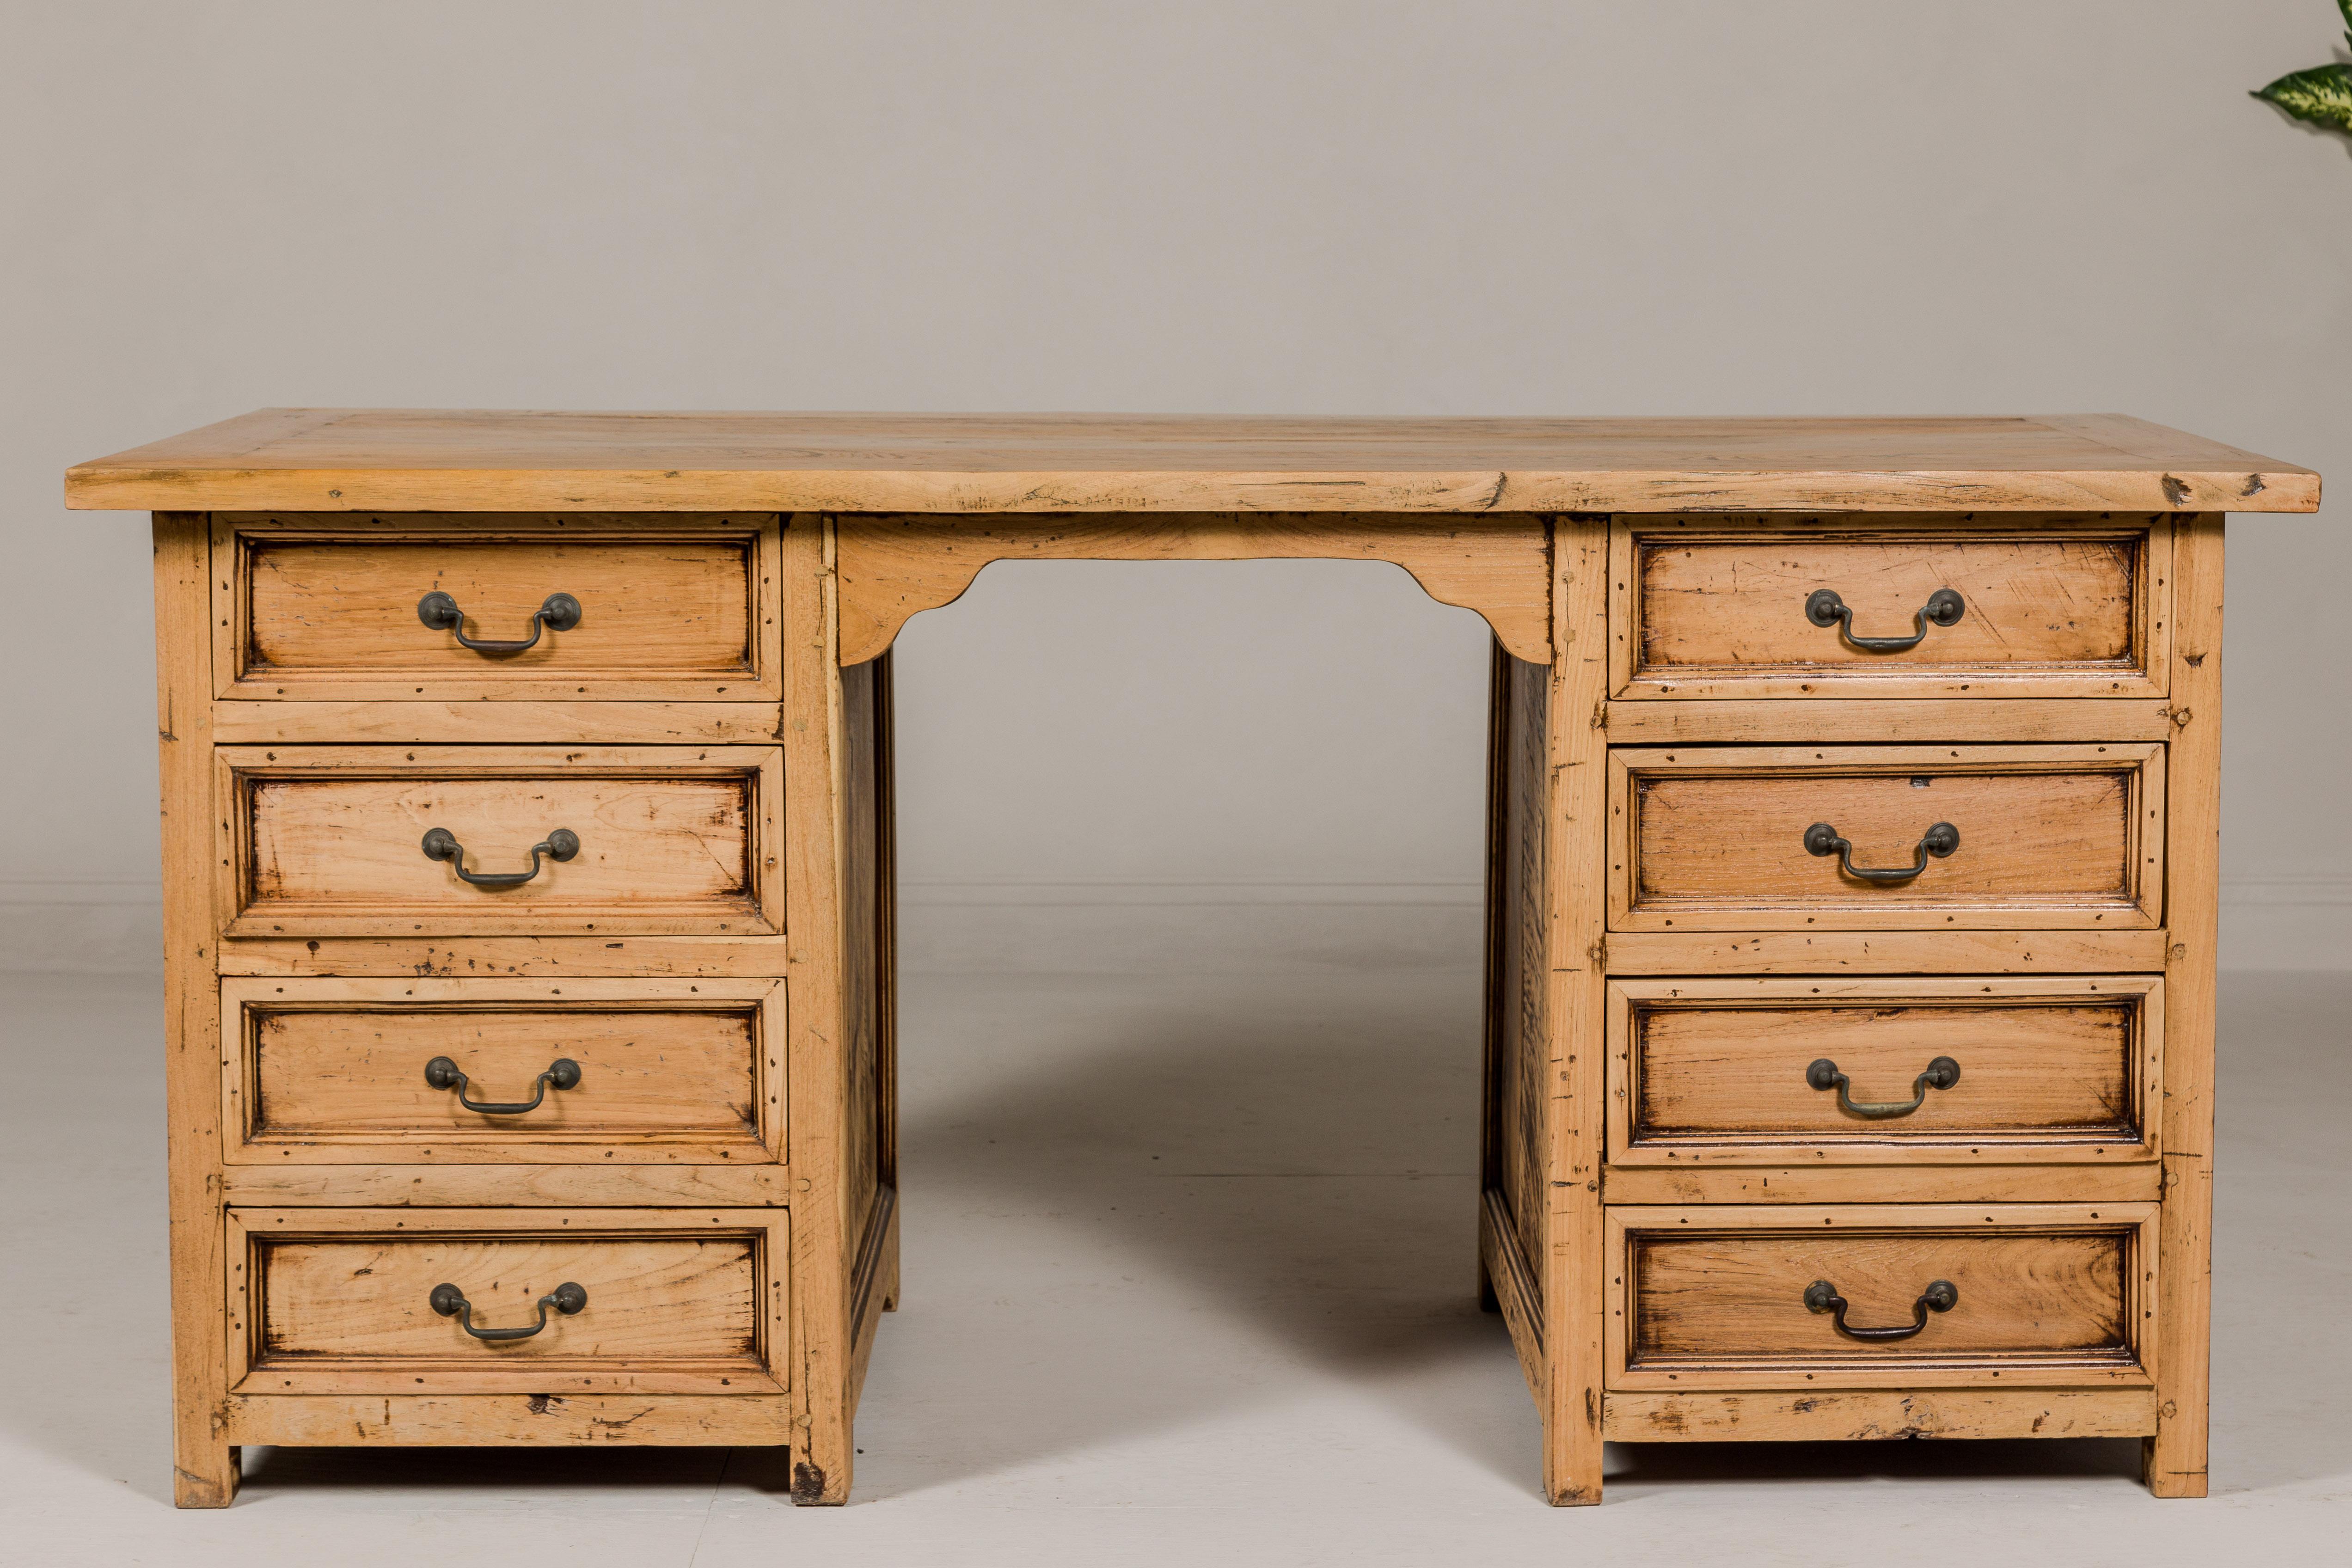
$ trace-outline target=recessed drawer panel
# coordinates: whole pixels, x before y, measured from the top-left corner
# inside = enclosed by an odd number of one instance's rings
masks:
[[[1612,533],[1612,695],[1621,699],[1776,697],[2152,697],[2167,692],[2171,530],[2169,517],[2134,514],[2010,519],[1963,517],[1732,518],[1646,517],[1621,521]]]
[[[2090,746],[1624,748],[1611,752],[1611,927],[1624,931],[2145,928],[2161,924],[2164,748],[2158,742]]]
[[[2156,1204],[2086,1205],[1612,1207],[1606,1212],[1611,1275],[1606,1327],[1609,1386],[1628,1389],[1979,1385],[1990,1387],[2148,1382],[2155,1326]]]
[[[785,1384],[787,1220],[785,1211],[231,1209],[227,1213],[232,1390],[258,1394],[471,1393],[775,1393]]]
[[[299,514],[222,516],[214,524],[214,632],[217,695],[247,700],[646,699],[748,702],[780,700],[779,521],[773,516],[522,515],[482,516]]]
[[[1620,1166],[1654,1166],[2011,1163],[2049,1161],[2113,1163],[2156,1157],[2150,1086],[2161,1083],[2162,981],[2155,976],[1989,977],[1971,979],[1622,979],[1610,984],[1610,1161]]]
[[[780,980],[410,980],[233,977],[223,981],[224,1118],[230,1164],[765,1163],[782,1159],[785,984]]]
[[[233,937],[625,934],[765,935],[782,930],[782,749],[770,747],[556,748],[552,747],[222,747],[217,749],[226,932]]]

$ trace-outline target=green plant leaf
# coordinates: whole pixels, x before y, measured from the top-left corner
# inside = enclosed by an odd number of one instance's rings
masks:
[[[2334,64],[2285,75],[2252,94],[2298,119],[2352,135],[2352,67]],[[2338,1],[2352,14],[2352,0]]]

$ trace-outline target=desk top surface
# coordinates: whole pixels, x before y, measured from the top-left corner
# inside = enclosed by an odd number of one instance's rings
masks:
[[[1268,511],[1416,512],[2087,510],[2311,511],[2318,506],[2319,477],[2310,470],[2121,415],[1982,418],[1339,418],[1071,415],[929,415],[266,409],[76,467],[66,474],[66,503],[76,509],[163,510],[803,510],[1047,513]]]

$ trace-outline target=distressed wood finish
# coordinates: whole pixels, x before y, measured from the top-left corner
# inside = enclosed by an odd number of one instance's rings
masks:
[[[789,1384],[786,1219],[781,1211],[608,1210],[581,1215],[514,1209],[404,1211],[231,1208],[228,1212],[229,1377],[234,1392],[284,1394],[530,1393],[558,1384],[569,1393],[777,1393]],[[428,1304],[436,1286],[455,1283],[472,1305],[477,1328],[526,1327],[538,1317],[533,1302],[567,1281],[584,1287],[588,1303],[577,1315],[548,1310],[546,1327],[527,1339],[485,1342]]]
[[[1510,1335],[1541,1420],[1545,1498],[1599,1502],[1602,1441],[2140,1436],[2158,1495],[2202,1495],[2207,1471],[2221,510],[2313,510],[2316,475],[2125,417],[1841,420],[1358,420],[267,411],[72,470],[71,504],[155,508],[176,1500],[228,1503],[243,1445],[785,1445],[797,1502],[847,1500],[864,1382],[899,1292],[890,637],[909,614],[950,601],[991,559],[1376,559],[1495,629],[1478,1285]],[[489,637],[518,636],[548,593],[581,597],[583,622],[520,655],[481,656],[415,620],[415,599],[437,586]],[[511,1344],[478,1342],[425,1303],[446,1277],[507,1327],[564,1278],[589,1289],[590,1310]],[[1900,1099],[1927,1057],[1953,1055],[1962,1077],[1897,1121],[1830,1116],[1803,1068],[1829,1056],[1864,1098]],[[1903,635],[1927,593],[1952,586],[1968,609],[1907,652],[1857,651],[1802,613],[1815,588],[1835,588],[1866,636]],[[473,870],[514,870],[553,826],[581,834],[583,854],[508,890],[468,886],[421,851],[427,826],[448,826]],[[1937,1277],[1962,1297],[1914,1340],[1861,1344],[1802,1306],[1807,1283],[1833,1279],[1858,1325],[1901,1322]],[[1906,886],[1847,879],[1801,839],[1827,820],[1868,867],[1905,864],[1937,819],[1962,841]],[[558,1053],[584,1073],[527,1116],[459,1112],[422,1061],[450,1055],[482,1098],[521,1099]]]
[[[1419,517],[1383,518],[1356,513],[1344,518],[1264,514],[1157,516],[1145,522],[1109,518],[1040,522],[920,515],[852,518],[840,524],[841,663],[860,665],[886,651],[908,617],[959,598],[983,567],[997,560],[1226,560],[1328,558],[1377,560],[1402,566],[1437,601],[1477,611],[1513,656],[1548,668],[1551,664],[1547,526],[1539,516],[1433,523]]]
[[[1898,1393],[1876,1391],[1611,1393],[1604,1396],[1602,1425],[1611,1441],[1820,1441],[2132,1436],[2147,1433],[2156,1425],[2155,1396],[2149,1389],[1940,1390]]]
[[[1821,979],[1619,980],[1610,985],[1611,1162],[1623,1165],[2081,1162],[2155,1158],[2154,1085],[2161,1085],[2162,984],[2159,978]],[[1948,1056],[1961,1066],[1957,1083],[1927,1090],[1915,1112],[1870,1120],[1842,1110],[1834,1091],[1812,1088],[1806,1074],[1813,1060],[1829,1059],[1852,1080],[1847,1096],[1856,1102],[1907,1102],[1931,1061]]]
[[[1614,700],[1601,716],[1612,744],[1801,743],[1976,742],[2007,743],[2064,742],[2163,742],[2175,731],[2172,705],[2161,700],[2072,699],[2018,700],[1998,697],[1856,701],[1850,699],[1801,697],[1762,701],[1741,700]]]
[[[224,1430],[238,1443],[331,1447],[488,1446],[551,1447],[784,1447],[793,1432],[793,1401],[786,1394],[665,1395],[541,1393],[525,1394],[229,1396],[221,1406]]]
[[[497,748],[223,747],[218,750],[224,934],[262,936],[649,933],[771,935],[781,928],[783,756],[779,748]],[[531,847],[560,826],[575,832],[582,847],[572,861],[543,860],[537,877],[519,887],[488,889],[461,881],[455,868],[421,852],[424,833],[446,828],[465,847],[467,870],[495,873],[529,869]]]
[[[2318,477],[2306,469],[2119,415],[1986,418],[1329,418],[1038,414],[616,413],[280,408],[259,411],[68,469],[66,504],[86,509],[513,511],[582,508],[646,511],[1057,512],[1297,510],[1357,513],[1447,512],[2071,510],[2310,511],[2318,505]]]
[[[238,1445],[220,1417],[226,1389],[224,1224],[218,1194],[222,1167],[219,1015],[214,980],[218,932],[211,899],[211,789],[213,772],[207,648],[209,554],[205,521],[201,515],[158,513],[152,521],[162,829],[164,1024],[174,1501],[181,1507],[225,1507],[234,1500],[241,1474]]]
[[[2163,931],[1973,931],[1948,929],[1916,931],[1611,932],[1606,955],[1612,972],[1624,974],[1978,973],[2071,974],[2101,972],[2149,972],[2165,967],[2166,934]]]
[[[375,700],[666,699],[686,701],[778,701],[782,683],[769,633],[779,616],[779,527],[774,516],[651,518],[604,513],[459,517],[330,513],[220,515],[214,520],[215,693],[223,698]],[[515,654],[482,654],[420,621],[418,600],[433,590],[450,594],[465,616],[464,631],[477,640],[519,640],[530,636],[534,615],[551,593],[569,593],[583,607],[580,622],[569,630],[541,629],[535,647]]]
[[[2165,1187],[2162,1230],[2162,1361],[2157,1429],[2144,1447],[2147,1484],[2160,1497],[2203,1497],[2208,1491],[2215,1003],[2221,816],[2221,637],[2224,520],[2215,515],[2196,518],[2180,531],[2176,564],[2179,584],[2172,694],[2180,731],[2170,750],[2180,773],[2168,820],[2170,921],[2166,966],[2168,1014],[2163,1122]]]
[[[1818,1156],[1809,1164],[1702,1165],[1683,1162],[1645,1164],[1612,1163],[1604,1174],[1606,1201],[1616,1205],[1926,1203],[2156,1203],[2162,1197],[2161,1168],[2152,1162],[2108,1163],[2102,1161],[2010,1164],[1974,1160],[1964,1165],[1908,1163],[1834,1163]]]
[[[785,1010],[782,981],[230,980],[222,982],[226,1157],[231,1164],[305,1163],[397,1163],[774,1161],[782,1159]],[[513,1116],[467,1111],[456,1092],[426,1082],[425,1063],[446,1056],[468,1076],[465,1094],[478,1102],[526,1102],[556,1058],[575,1061],[582,1076],[572,1089],[547,1089],[536,1110]]]
[[[2161,698],[2167,690],[2169,636],[2160,602],[2171,565],[2170,516],[2109,516],[2037,519],[1841,517],[1627,520],[1612,539],[1612,697],[1699,700],[1746,697],[2041,698]],[[1910,637],[1920,629],[1915,615],[1939,589],[1959,593],[1965,608],[1954,626],[1929,625],[1916,647],[1888,652],[1856,648],[1836,626],[1816,626],[1805,614],[1811,594],[1832,589],[1852,611],[1855,637]]]
[[[1599,519],[1562,520],[1555,531],[1555,643],[1559,651],[1547,694],[1547,773],[1550,830],[1546,855],[1549,1033],[1544,1047],[1548,1233],[1540,1264],[1546,1328],[1545,1491],[1554,1504],[1598,1504],[1601,1494],[1602,1445],[1599,1406],[1604,1361],[1598,1302],[1609,1265],[1601,1229],[1606,1079],[1603,1032],[1606,975],[1605,733],[1591,718],[1601,710],[1607,681],[1607,528]]]
[[[2055,927],[2154,927],[2161,924],[2164,747],[2117,742],[2105,746],[1621,749],[1611,752],[1611,925],[1613,931]],[[1814,857],[1803,844],[1809,824],[1826,821],[1853,844],[1853,863],[1866,868],[1913,865],[1924,833],[1940,820],[1958,828],[1959,847],[1905,883],[1874,883],[1844,875],[1836,856]]]
[[[787,946],[780,937],[520,936],[449,940],[436,938],[254,938],[224,944],[219,961],[222,973],[271,976],[409,976],[443,978],[551,976],[558,975],[664,978],[781,977],[788,972]]]
[[[852,1273],[859,1237],[849,1219],[850,1066],[846,1058],[850,1002],[845,989],[849,862],[847,725],[841,667],[834,530],[829,518],[801,512],[787,519],[784,541],[786,626],[784,729],[791,805],[787,814],[788,970],[793,1002],[790,1099],[795,1183],[793,1331],[796,1383],[803,1394],[793,1445],[792,1494],[801,1503],[839,1505],[848,1501],[856,1448],[851,1420],[856,1332]]]
[[[2147,1384],[2154,1363],[2156,1205],[2084,1205],[1612,1206],[1609,1211],[1608,1373],[1611,1389],[1858,1387]],[[1921,1292],[1938,1279],[1958,1288],[1958,1303],[1908,1340],[1866,1342],[1838,1334],[1829,1314],[1810,1310],[1802,1297],[1812,1281],[1828,1280],[1850,1304],[1849,1322],[1865,1328],[1910,1323]]]

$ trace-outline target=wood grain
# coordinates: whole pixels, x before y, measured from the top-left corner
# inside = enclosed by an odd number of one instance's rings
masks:
[[[846,960],[847,755],[832,521],[817,513],[796,513],[787,520],[784,542],[786,780],[792,793],[787,822],[788,956],[793,994],[790,1079],[793,1158],[802,1193],[794,1214],[793,1379],[803,1401],[793,1444],[793,1498],[801,1504],[845,1504],[853,1480],[855,1445],[848,1394],[855,1351],[851,1266],[859,1236],[848,1227],[845,1159],[848,1110]]]
[[[2154,1205],[1887,1205],[1666,1208],[1610,1207],[1612,1276],[1608,1321],[1611,1387],[1632,1389],[1838,1386],[2074,1385],[2149,1382],[2155,1302],[2141,1276],[2153,1273]],[[1830,1316],[1808,1310],[1802,1297],[1811,1281],[1827,1280],[1850,1302],[1850,1322],[1870,1328],[1913,1321],[1915,1300],[1937,1279],[1955,1285],[1959,1300],[1913,1339],[1869,1343],[1837,1334]]]
[[[674,414],[371,409],[268,409],[75,467],[66,477],[67,505],[79,509],[526,510],[1109,511],[1260,510],[1386,512],[2089,510],[2310,511],[2318,506],[2318,479],[2308,470],[2120,416],[1985,418],[1383,419],[1095,415]]]
[[[226,514],[215,518],[215,645],[217,695],[257,700],[656,699],[775,702],[782,693],[776,658],[778,521],[772,515],[665,518],[608,514],[468,516],[308,514]],[[541,630],[535,646],[520,653],[486,656],[418,619],[418,600],[433,590],[451,595],[466,617],[463,630],[474,639],[524,639],[548,595],[569,592],[583,608],[575,627]]]
[[[216,1197],[222,1162],[219,1015],[214,983],[217,925],[212,900],[210,678],[207,640],[209,544],[203,517],[159,512],[152,520],[162,844],[164,996],[163,1037],[167,1148],[174,1500],[180,1508],[225,1508],[235,1499],[241,1473],[238,1447],[219,1419],[226,1387],[223,1221]]]
[[[1608,799],[1605,732],[1593,722],[1604,699],[1608,671],[1608,565],[1606,523],[1589,518],[1559,521],[1554,543],[1557,661],[1549,686],[1546,727],[1551,829],[1547,851],[1549,1004],[1546,1068],[1549,1226],[1541,1266],[1549,1387],[1545,1408],[1545,1489],[1553,1504],[1597,1504],[1601,1495],[1602,1447],[1599,1406],[1605,1355],[1598,1305],[1607,1273],[1601,1183],[1605,1154],[1605,1028]]]
[[[510,1209],[374,1211],[306,1208],[229,1210],[231,1387],[244,1393],[657,1393],[781,1392],[786,1368],[776,1330],[783,1315],[785,1225],[783,1211],[605,1210],[577,1214]],[[576,1316],[552,1312],[540,1334],[509,1342],[480,1342],[428,1305],[436,1285],[454,1282],[474,1304],[477,1327],[526,1326],[537,1318],[534,1300],[569,1280],[585,1288],[589,1304]]]
[[[1804,931],[1721,933],[1673,931],[1611,933],[1607,948],[1610,968],[1622,974],[1958,973],[2068,974],[2101,972],[2147,972],[2164,968],[2167,939],[2162,930],[2091,931],[1946,931],[1851,932]]]
[[[1611,1441],[1845,1441],[2130,1436],[2149,1431],[2155,1424],[2155,1396],[2147,1389],[2091,1389],[1770,1392],[1685,1394],[1612,1392],[1604,1398],[1604,1431]]]
[[[222,743],[256,744],[379,743],[410,742],[624,744],[772,742],[779,739],[781,710],[776,703],[596,700],[535,701],[520,700],[434,701],[420,700],[397,701],[282,700],[215,702],[215,736]]]
[[[1848,517],[1622,520],[1612,541],[1612,697],[1688,700],[1758,697],[2126,699],[2164,696],[2170,637],[2159,607],[2170,569],[2171,516],[2161,514],[2027,519]],[[1811,594],[1832,589],[1853,612],[1855,637],[1912,637],[1919,629],[1915,614],[1940,589],[1960,594],[1965,608],[1954,626],[1929,626],[1916,647],[1868,652],[1806,616]]]
[[[528,1207],[569,1208],[681,1206],[689,1208],[789,1206],[795,1191],[789,1165],[733,1161],[713,1164],[598,1163],[587,1164],[302,1163],[283,1160],[274,1165],[232,1164],[223,1172],[222,1195],[230,1205],[257,1207]]]
[[[793,1401],[788,1394],[658,1395],[585,1394],[543,1393],[487,1395],[230,1395],[223,1404],[224,1428],[236,1442],[301,1447],[781,1447],[791,1439]]]
[[[228,978],[222,983],[225,1115],[230,1163],[768,1161],[782,1157],[784,1018],[782,981],[566,980],[558,982]],[[425,1079],[424,1063],[446,1056],[469,1078],[464,1092],[476,1101],[527,1101],[555,1058],[572,1059],[582,1070],[574,1088],[546,1090],[537,1109],[514,1117],[471,1112]]]
[[[1603,1193],[1611,1205],[1933,1203],[1937,1204],[2156,1203],[2161,1197],[2161,1167],[2153,1163],[1992,1163],[1997,1150],[1965,1164],[1837,1164],[1822,1158],[1805,1165],[1696,1165],[1686,1162],[1646,1165],[1612,1164],[1606,1172]]]
[[[1513,656],[1548,667],[1551,663],[1547,525],[1539,516],[1433,522],[1415,517],[1380,518],[1352,512],[1343,519],[1276,513],[1158,515],[1146,521],[1104,517],[1036,522],[1007,522],[990,518],[904,515],[845,519],[839,526],[842,664],[857,666],[882,654],[911,615],[953,602],[985,566],[997,560],[1090,560],[1193,561],[1320,558],[1379,560],[1402,566],[1437,601],[1479,612]]]
[[[2179,532],[2173,694],[2180,728],[2170,754],[2179,777],[2168,826],[2171,944],[2167,952],[2168,1023],[2162,1128],[2165,1181],[2160,1278],[2162,1297],[2158,1426],[2145,1447],[2144,1470],[2151,1491],[2164,1497],[2203,1497],[2208,1489],[2216,964],[2218,961],[2223,551],[2223,518],[2213,515],[2193,519]]]
[[[434,938],[247,939],[223,943],[219,964],[223,974],[464,977],[574,975],[697,978],[782,976],[787,971],[786,943],[782,937],[635,937],[521,935],[447,940]]]
[[[2164,747],[2141,742],[2084,747],[1623,748],[1611,752],[1612,928],[1623,931],[2150,926],[2161,925]],[[1851,842],[1858,867],[1912,866],[1918,839],[1938,820],[1958,827],[1960,848],[1906,883],[1877,884],[1845,876],[1835,857],[1813,857],[1802,842],[1809,824],[1826,821]]]
[[[1611,1161],[1621,1164],[1950,1163],[2148,1160],[2156,1157],[2151,1085],[2161,1082],[2162,982],[2156,978],[1821,979],[1614,981],[1610,989]],[[1854,1101],[1911,1101],[1917,1076],[1946,1055],[1961,1065],[1958,1082],[1927,1091],[1916,1110],[1897,1118],[1869,1120],[1842,1110],[1834,1092],[1813,1089],[1806,1074],[1815,1059],[1831,1059],[1849,1079]]]
[[[652,933],[772,934],[781,912],[782,750],[768,748],[530,748],[224,747],[219,750],[223,897],[230,936]],[[530,847],[560,826],[575,832],[582,848],[571,862],[543,861],[539,876],[519,887],[488,889],[463,882],[452,867],[421,853],[425,832],[446,827],[467,848],[466,868],[482,873],[528,869]]]
[[[2162,742],[2172,738],[2175,729],[2170,703],[2156,700],[2015,700],[1998,697],[1915,700],[1880,698],[1868,700],[1799,697],[1759,701],[1744,699],[1609,702],[1602,723],[1612,744],[1768,743],[1780,745],[1864,742]]]

